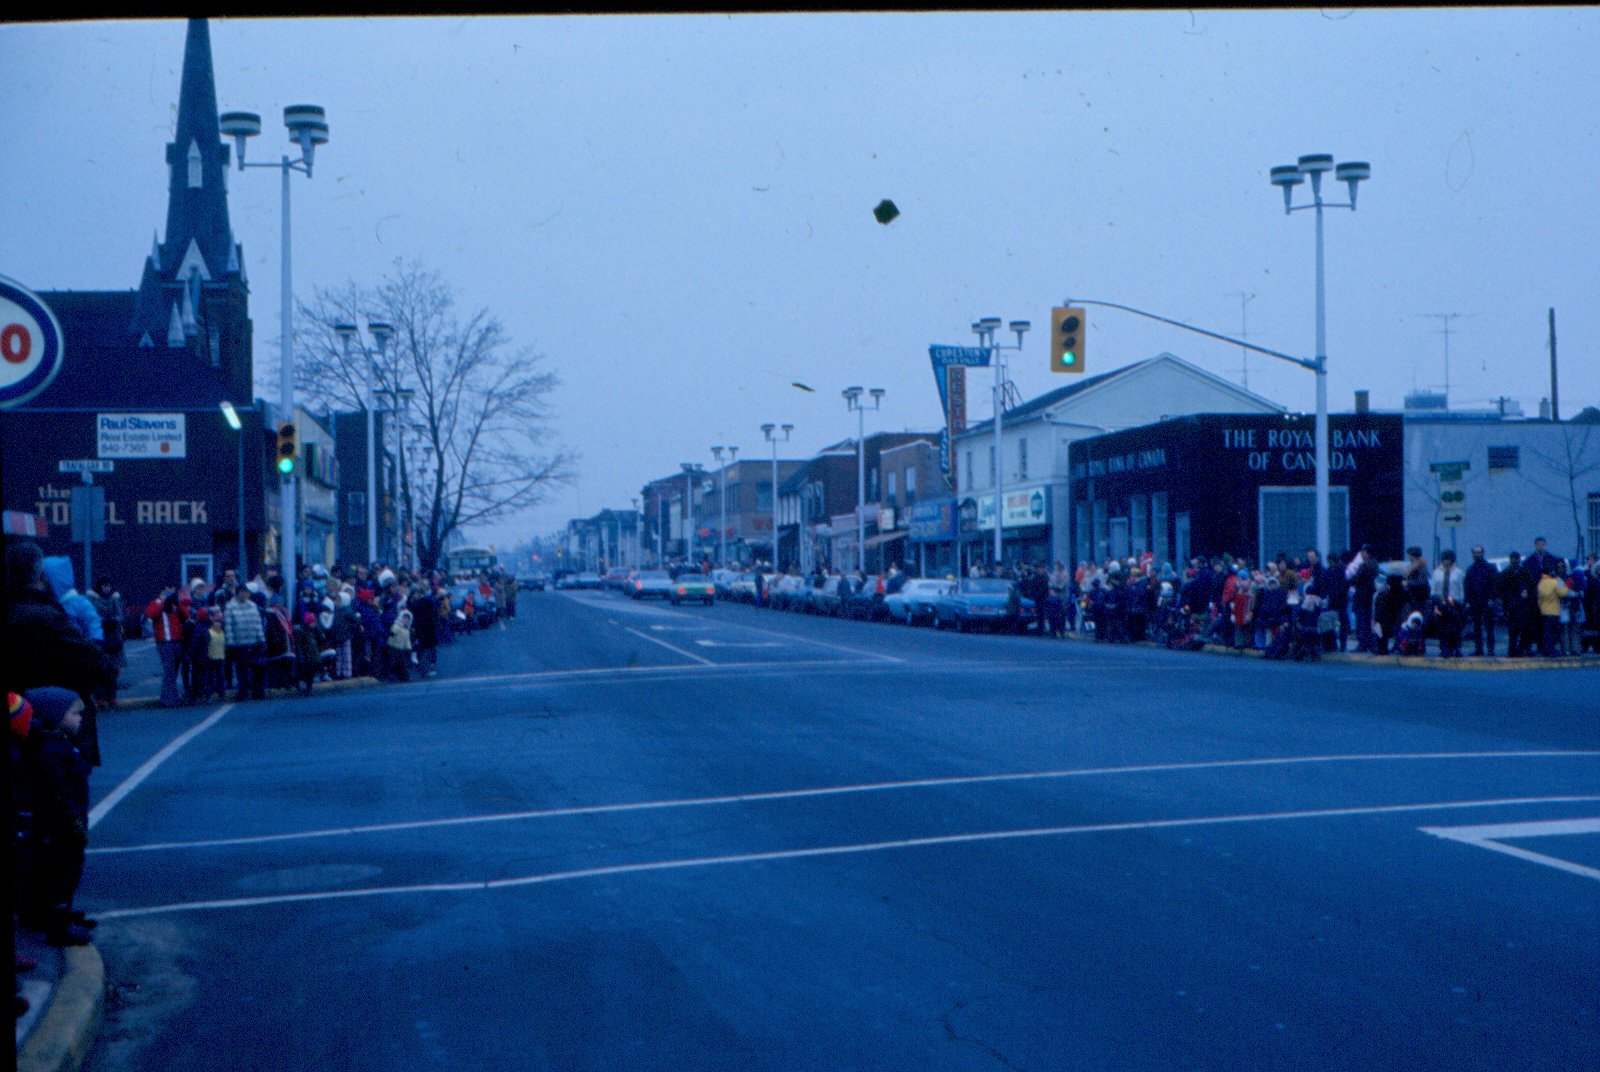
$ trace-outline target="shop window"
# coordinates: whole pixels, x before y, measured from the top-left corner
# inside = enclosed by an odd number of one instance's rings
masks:
[[[898,473],[894,471],[890,471],[887,476],[887,501],[892,505],[899,505],[898,500]]]
[[[1131,525],[1130,538],[1131,554],[1141,555],[1149,549],[1149,496],[1140,495],[1131,497],[1130,504]]]
[[[1308,548],[1316,546],[1316,493],[1314,488],[1261,487],[1258,491],[1258,562],[1275,560],[1280,552],[1292,559]],[[1330,490],[1330,531],[1331,551],[1349,548],[1349,488],[1333,486]]]
[[[1168,492],[1158,492],[1151,495],[1151,549],[1157,564],[1172,561],[1169,557],[1168,520]]]
[[[904,485],[905,503],[908,508],[916,502],[916,468],[908,467],[905,471]]]

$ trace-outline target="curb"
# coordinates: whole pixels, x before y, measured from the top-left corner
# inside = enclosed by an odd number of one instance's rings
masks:
[[[312,696],[325,692],[339,692],[385,684],[374,677],[354,677],[348,679],[315,683]],[[102,708],[101,717],[108,713],[113,714],[127,710],[160,708],[159,696],[120,697],[116,707],[107,712]],[[219,701],[211,700],[181,706],[202,707],[214,706],[234,701],[227,699]],[[279,698],[269,693],[268,698]]]
[[[1349,652],[1321,652],[1318,660],[1360,666],[1387,666],[1400,669],[1466,672],[1489,672],[1555,670],[1600,670],[1600,655],[1565,656],[1558,659],[1535,657],[1512,658],[1465,656],[1446,658],[1436,655],[1426,656],[1372,655]],[[1198,651],[1207,654],[1237,658],[1263,658],[1265,652],[1252,648],[1236,648],[1208,643]],[[1093,637],[1069,630],[1065,638],[1078,642],[1093,643]],[[1165,649],[1165,645],[1150,641],[1139,641],[1136,646]]]
[[[63,949],[64,972],[41,1019],[17,1054],[17,1072],[78,1072],[99,1037],[104,1002],[104,963],[98,950],[92,944]]]

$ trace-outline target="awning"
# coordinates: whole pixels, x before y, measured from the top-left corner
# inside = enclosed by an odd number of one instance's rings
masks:
[[[887,533],[869,537],[866,541],[866,548],[871,549],[889,543],[905,539],[908,534],[906,531],[896,531],[898,532]]]

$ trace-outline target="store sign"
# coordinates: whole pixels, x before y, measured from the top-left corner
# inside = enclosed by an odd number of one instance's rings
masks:
[[[1044,485],[1005,491],[1001,522],[1003,529],[1045,524],[1048,520],[1048,497]],[[992,529],[994,525],[995,500],[993,495],[977,497],[977,529]]]
[[[100,413],[96,419],[99,458],[159,459],[181,459],[186,457],[186,417],[180,413]]]
[[[912,504],[908,528],[910,539],[915,542],[951,541],[956,538],[958,514],[955,499],[945,499],[935,501]]]
[[[877,519],[877,525],[879,532],[885,532],[892,531],[895,527],[896,513],[894,508],[890,507],[879,508]]]
[[[1227,428],[1222,430],[1222,449],[1229,451],[1247,451],[1249,469],[1258,472],[1314,472],[1316,468],[1315,437],[1310,429],[1285,427],[1281,428]],[[1330,429],[1329,471],[1357,471],[1362,452],[1383,449],[1381,430],[1377,428]]]

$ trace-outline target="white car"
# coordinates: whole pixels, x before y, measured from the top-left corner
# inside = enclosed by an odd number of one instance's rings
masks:
[[[806,578],[796,574],[787,574],[780,577],[772,584],[769,595],[768,604],[772,609],[798,609],[804,603],[810,584]]]
[[[891,620],[909,625],[932,622],[934,618],[934,602],[952,587],[953,582],[941,579],[913,579],[907,581],[900,591],[886,596],[883,602]]]

